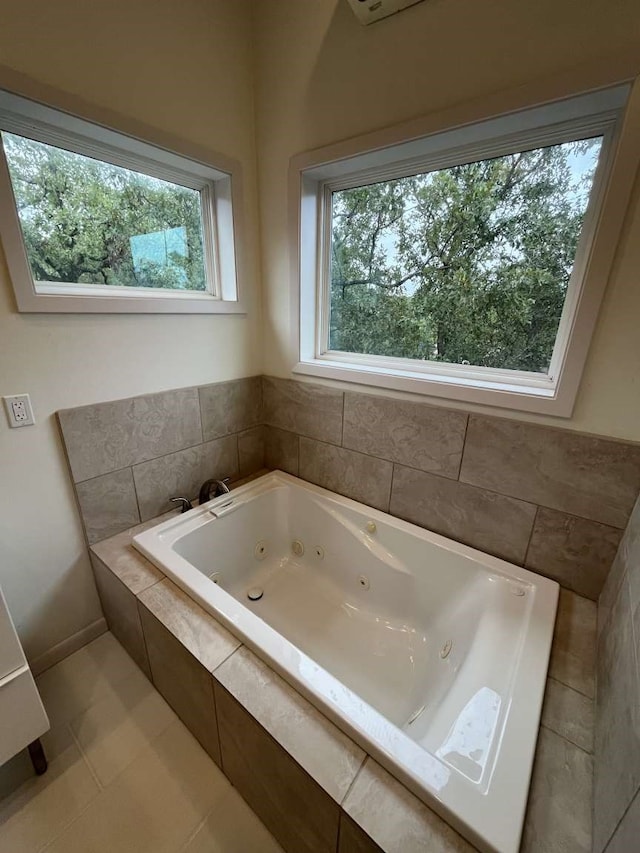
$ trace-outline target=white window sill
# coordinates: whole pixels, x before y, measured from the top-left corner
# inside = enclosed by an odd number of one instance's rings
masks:
[[[541,384],[509,383],[502,379],[495,380],[463,378],[445,374],[427,374],[416,371],[377,367],[334,360],[328,361],[319,358],[298,362],[293,369],[294,373],[310,376],[447,399],[456,402],[479,404],[561,417],[571,417],[573,400],[571,395],[561,394],[551,381],[544,388]]]

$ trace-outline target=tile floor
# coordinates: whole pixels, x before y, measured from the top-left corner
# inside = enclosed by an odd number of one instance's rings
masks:
[[[36,679],[53,728],[42,738],[50,763],[48,772],[40,778],[32,777],[28,758],[24,752],[0,769],[0,852],[5,853],[234,853],[282,853],[281,848],[110,633],[105,634]]]

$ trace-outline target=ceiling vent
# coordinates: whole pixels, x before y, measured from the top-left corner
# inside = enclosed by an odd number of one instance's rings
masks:
[[[400,11],[423,0],[347,0],[361,24],[367,25]]]

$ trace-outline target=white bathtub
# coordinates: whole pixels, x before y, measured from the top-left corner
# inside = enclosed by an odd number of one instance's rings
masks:
[[[482,851],[513,853],[518,851],[542,703],[558,595],[557,583],[282,473],[277,471],[134,537],[135,546],[439,814]],[[262,599],[250,601],[247,592],[263,590]]]

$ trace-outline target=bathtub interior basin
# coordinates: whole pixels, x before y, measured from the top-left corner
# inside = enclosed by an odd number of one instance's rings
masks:
[[[282,473],[275,472],[134,537],[135,546],[423,800],[480,849],[494,853],[517,853],[536,742],[557,604],[557,583]]]

